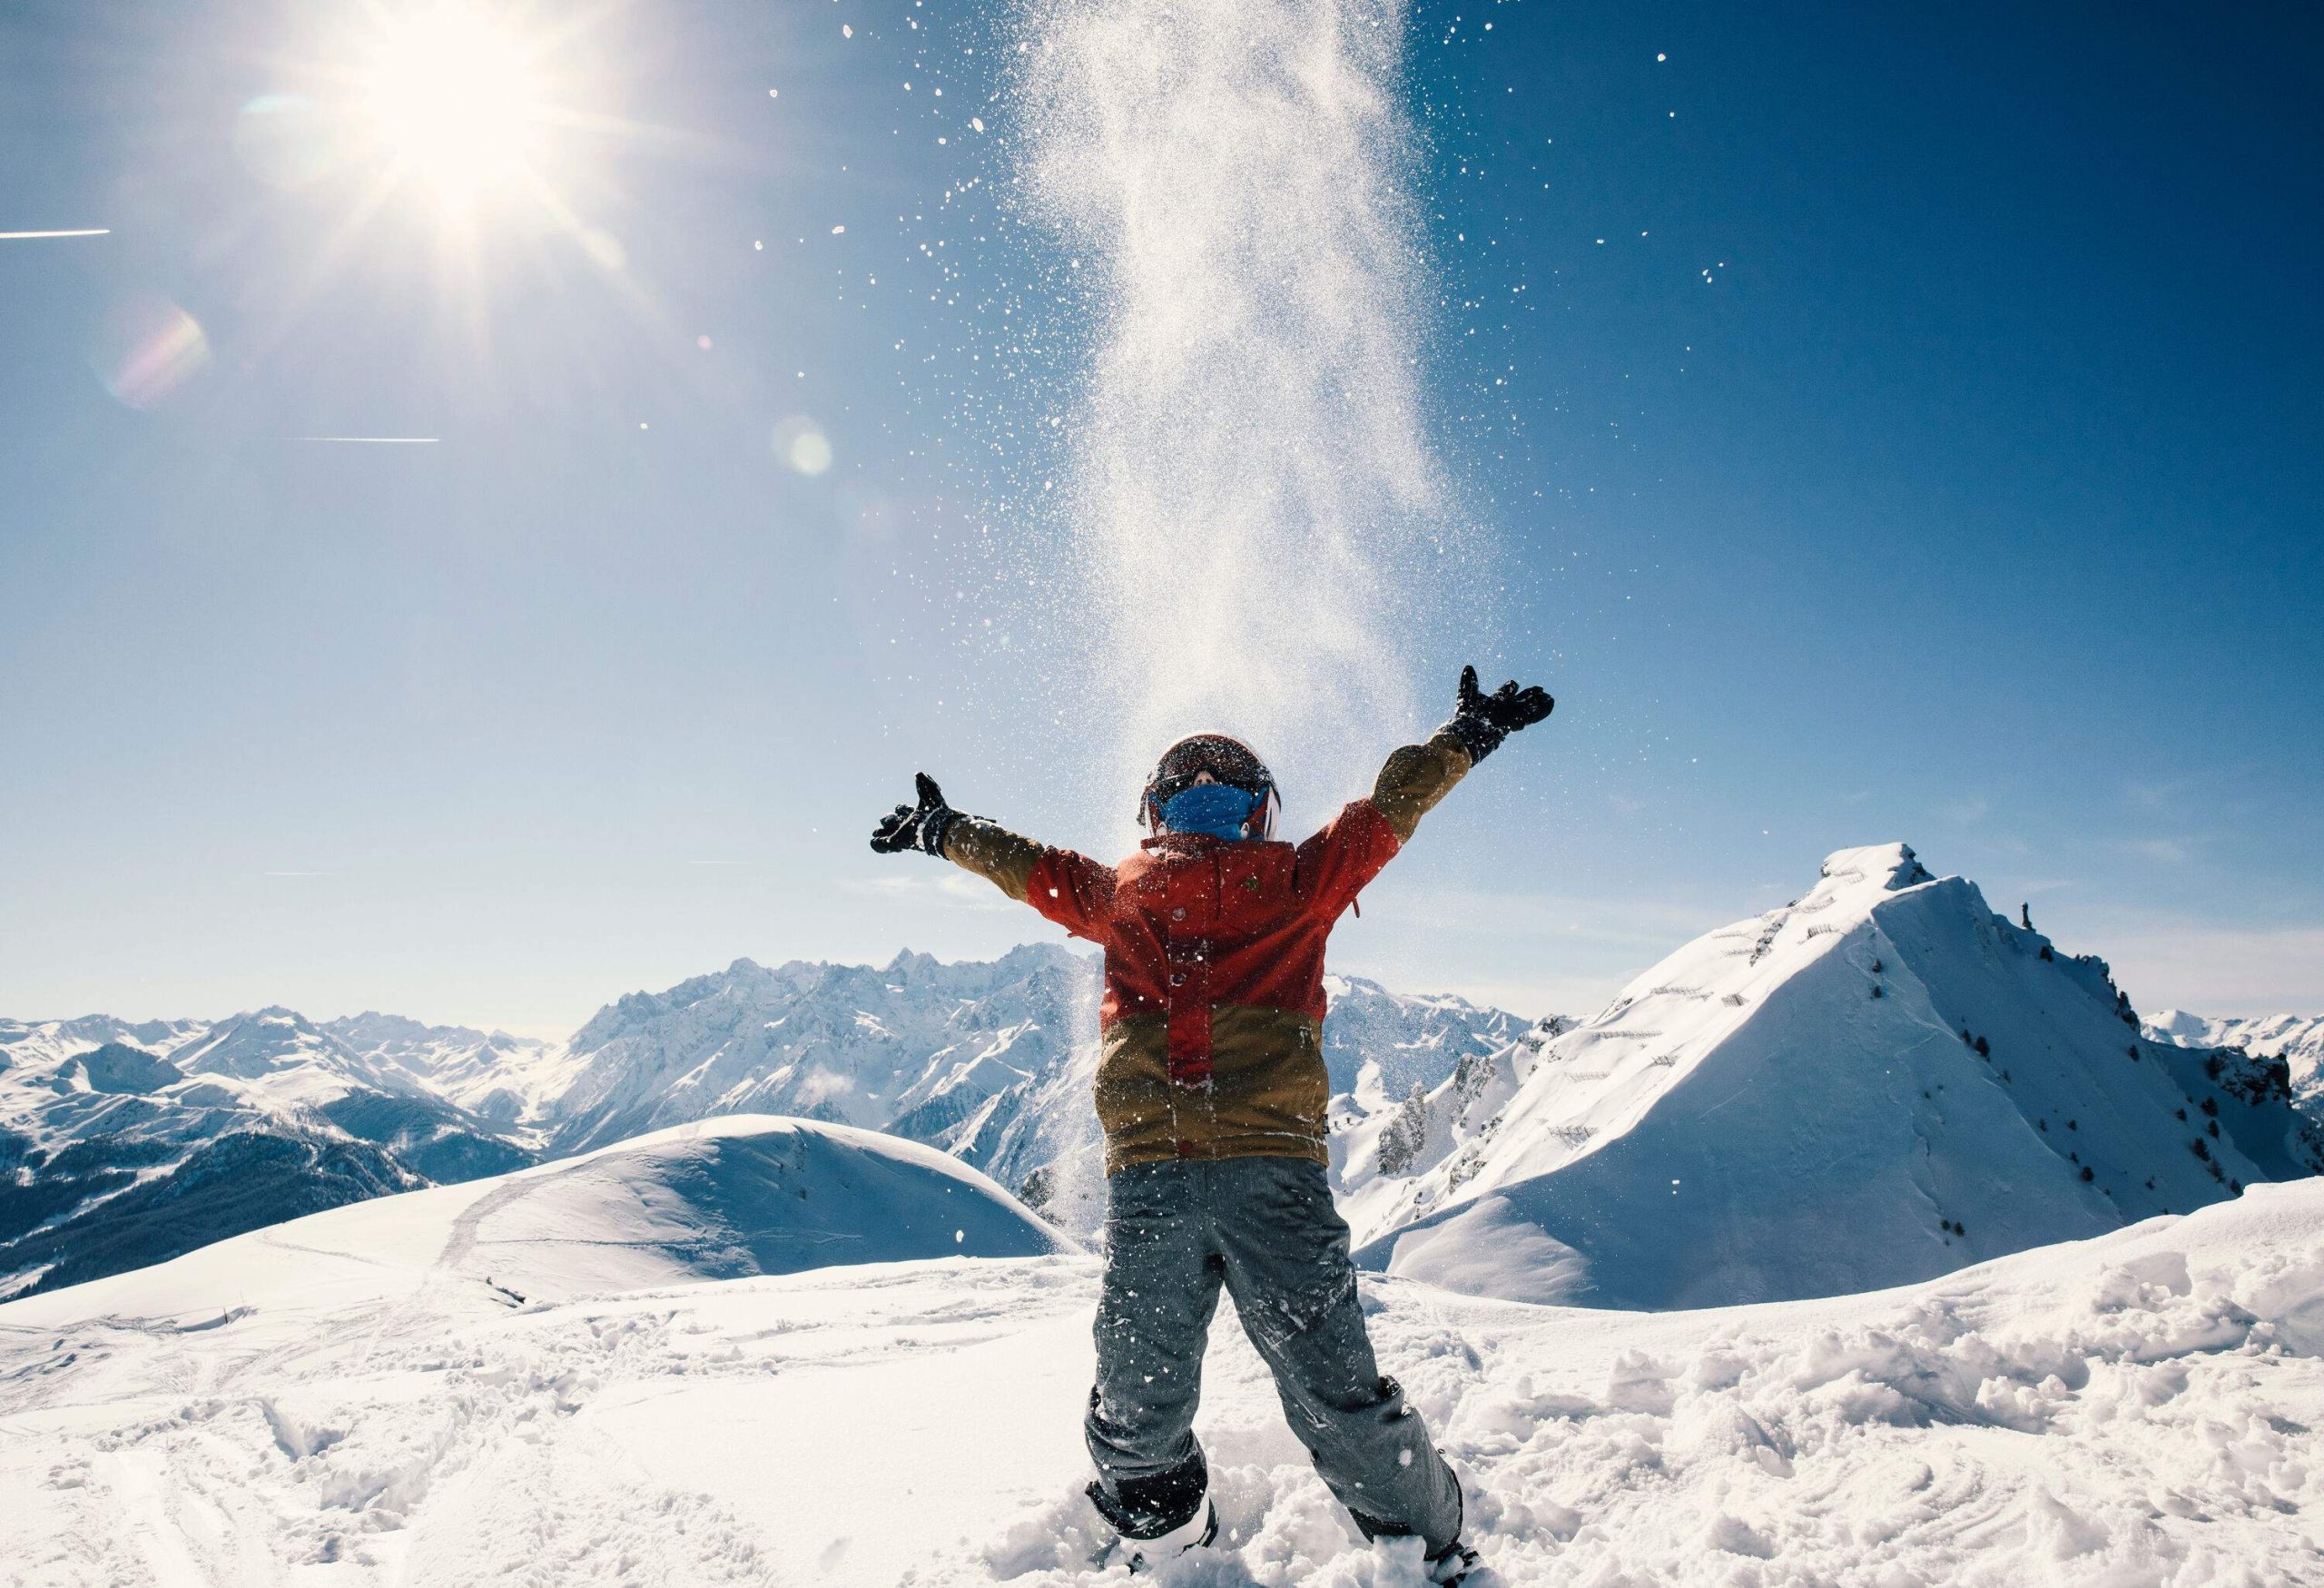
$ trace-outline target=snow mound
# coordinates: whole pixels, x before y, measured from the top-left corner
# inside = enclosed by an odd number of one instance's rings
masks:
[[[131,1294],[132,1276],[0,1308],[0,1534],[42,1584],[303,1581],[689,1588],[717,1583],[1121,1588],[1123,1574],[1091,1573],[1079,1418],[1089,1379],[1097,1264],[1082,1255],[859,1267],[516,1303],[477,1280],[414,1287],[409,1275],[451,1223],[434,1215],[369,1253],[351,1226],[310,1219],[347,1252],[235,1241],[253,1303],[216,1312],[217,1287]],[[1596,1588],[2296,1588],[2315,1583],[2324,1518],[2324,1186],[2313,1180],[1875,1295],[1694,1312],[1630,1314],[1519,1306],[1371,1274],[1362,1283],[1374,1340],[1461,1474],[1486,1588],[1560,1582]],[[1228,1308],[1204,1366],[1203,1436],[1223,1525],[1217,1549],[1155,1575],[1156,1584],[1417,1588],[1410,1542],[1367,1545],[1318,1481]],[[326,1216],[334,1221],[454,1196],[428,1191]],[[407,1277],[366,1277],[367,1255]]]
[[[12,1327],[100,1315],[197,1327],[202,1320],[255,1309],[368,1299],[399,1303],[448,1291],[487,1308],[584,1294],[862,1263],[939,1258],[1030,1256],[1071,1247],[990,1180],[935,1149],[874,1132],[769,1116],[738,1116],[670,1128],[582,1156],[489,1179],[369,1199],[236,1236],[164,1263],[9,1304],[0,1315]]]
[[[1839,1294],[1918,1281],[1986,1258],[2102,1232],[2324,1168],[2324,1141],[2293,1111],[2280,1062],[2142,1041],[2135,1015],[2100,960],[2059,955],[2046,937],[1995,915],[1967,880],[1934,877],[1905,844],[1835,853],[1811,891],[1785,906],[1709,934],[1664,959],[1586,1023],[1548,1022],[1351,1138],[1341,1149],[1346,1208],[1367,1266],[1514,1299],[1628,1307],[1708,1306]]]

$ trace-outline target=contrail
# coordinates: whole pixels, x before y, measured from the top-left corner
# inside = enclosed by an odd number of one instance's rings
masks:
[[[438,444],[441,438],[432,437],[371,436],[303,436],[287,439],[295,441],[308,443],[397,445],[425,445]]]
[[[100,236],[110,234],[110,229],[79,229],[74,230],[18,231],[0,232],[0,240],[31,240]]]

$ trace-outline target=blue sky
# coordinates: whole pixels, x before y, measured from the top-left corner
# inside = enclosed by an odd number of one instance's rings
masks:
[[[26,5],[0,18],[0,232],[107,227],[105,237],[0,242],[0,1010],[15,1016],[220,1014],[268,1002],[564,1031],[608,998],[733,960],[986,954],[1049,930],[924,860],[871,856],[862,834],[926,766],[962,806],[1094,850],[1118,843],[1129,797],[1092,792],[1108,751],[1069,672],[1039,661],[1059,606],[1004,576],[980,526],[1058,456],[1039,421],[1069,415],[1096,308],[1047,233],[1004,201],[1014,162],[999,25],[959,3],[632,4],[517,17],[562,112],[537,154],[558,207],[488,199],[455,228],[426,181],[389,188],[364,158],[299,175],[282,95],[327,94],[363,52],[356,7]],[[2077,952],[2107,955],[2138,1005],[2239,1014],[2324,1007],[2324,663],[2317,194],[2323,94],[2312,21],[2287,8],[1949,7],[1428,5],[1409,13],[1403,93],[1424,144],[1412,173],[1436,311],[1420,330],[1425,419],[1479,539],[1488,667],[1546,682],[1560,711],[1478,772],[1340,930],[1339,968],[1540,1011],[1585,1008],[1689,935],[1803,892],[1828,850],[1900,837]],[[1415,638],[1410,721],[1381,724],[1378,754],[1436,719],[1465,633]],[[1280,764],[1292,824],[1321,820],[1320,778]],[[828,439],[830,468],[803,474],[791,449],[806,430]],[[302,439],[431,436],[426,446]]]

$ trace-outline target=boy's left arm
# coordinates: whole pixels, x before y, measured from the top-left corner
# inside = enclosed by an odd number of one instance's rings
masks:
[[[1423,744],[1403,745],[1391,754],[1377,778],[1371,800],[1354,803],[1301,847],[1300,871],[1317,901],[1336,915],[1413,836],[1421,820],[1480,761],[1511,734],[1547,718],[1555,700],[1537,686],[1520,690],[1513,679],[1489,695],[1480,690],[1472,666],[1462,670],[1453,715]]]

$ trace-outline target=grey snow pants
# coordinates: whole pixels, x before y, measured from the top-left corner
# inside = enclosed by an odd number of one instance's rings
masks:
[[[1206,1465],[1193,1434],[1206,1336],[1222,1282],[1233,1297],[1246,1334],[1273,1373],[1287,1421],[1327,1484],[1368,1536],[1419,1534],[1433,1556],[1457,1538],[1462,1510],[1458,1484],[1394,1380],[1380,1376],[1359,1306],[1347,1227],[1335,1210],[1324,1167],[1303,1159],[1268,1157],[1134,1164],[1110,1175],[1104,1279],[1095,1330],[1098,1367],[1084,1432],[1105,1493],[1100,1508],[1135,1521],[1140,1533],[1158,1532],[1188,1517],[1206,1489]]]

